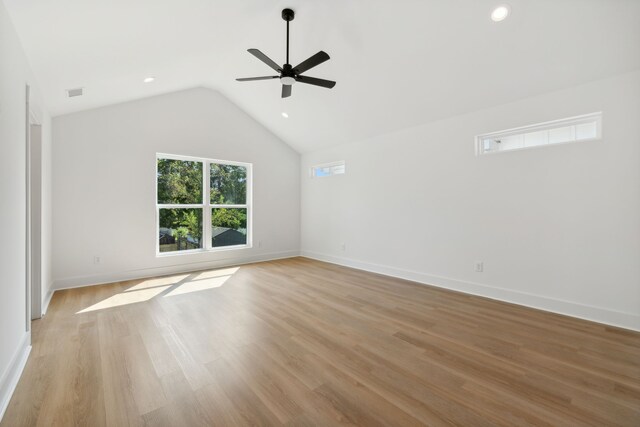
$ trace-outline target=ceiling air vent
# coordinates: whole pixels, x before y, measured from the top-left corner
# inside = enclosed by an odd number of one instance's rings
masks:
[[[83,94],[83,88],[76,88],[72,89],[67,89],[67,94],[69,98],[74,97],[82,96]]]

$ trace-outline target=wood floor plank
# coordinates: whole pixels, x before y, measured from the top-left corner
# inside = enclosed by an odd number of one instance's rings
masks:
[[[142,416],[145,426],[152,427],[174,427],[178,426],[201,427],[208,427],[216,424],[216,420],[211,418],[207,412],[202,406],[193,392],[189,392],[188,394],[161,407]]]
[[[222,269],[187,273],[56,292],[44,319],[33,322],[33,348],[24,372],[0,426],[237,426],[378,426],[640,426],[640,333],[302,258],[293,258]]]
[[[224,393],[229,399],[242,419],[242,424],[260,426],[281,425],[276,416],[260,399],[243,379],[235,374],[233,369],[226,360],[220,359],[216,361],[209,363],[208,366],[216,383],[220,385]]]

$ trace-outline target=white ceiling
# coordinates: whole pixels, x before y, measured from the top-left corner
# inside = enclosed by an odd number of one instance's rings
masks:
[[[25,48],[52,115],[58,115],[197,86],[215,88],[300,152],[310,151],[452,116],[640,68],[640,0],[506,0],[511,7],[511,17],[498,24],[489,19],[490,11],[504,0],[356,0],[288,1],[242,0],[4,0]],[[291,24],[291,62],[295,65],[321,49],[330,54],[332,59],[305,74],[338,81],[333,90],[299,84],[293,86],[293,97],[281,100],[278,80],[238,83],[234,77],[273,75],[272,70],[245,51],[256,47],[281,64],[285,58],[285,24],[279,15],[283,7],[293,7],[297,16]],[[67,99],[65,88],[85,87],[84,97]],[[158,79],[152,84],[143,84],[141,79],[151,75]],[[286,111],[291,118],[284,119],[280,112]]]

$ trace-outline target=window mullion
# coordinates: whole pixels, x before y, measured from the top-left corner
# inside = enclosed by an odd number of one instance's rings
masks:
[[[193,209],[202,208],[205,206],[202,204],[159,204],[156,206],[160,209],[188,209],[195,208]]]
[[[205,161],[203,171],[203,187],[204,191],[203,198],[203,237],[205,240],[202,247],[208,250],[212,249],[211,226],[211,217],[210,194],[210,161]]]
[[[240,204],[230,205],[216,204],[212,204],[208,206],[213,209],[214,208],[225,208],[229,209],[244,208],[248,208],[248,204]]]

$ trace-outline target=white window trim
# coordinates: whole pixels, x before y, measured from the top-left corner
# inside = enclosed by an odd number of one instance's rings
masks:
[[[253,202],[253,175],[251,163],[213,159],[163,153],[156,153],[155,172],[155,203],[156,207],[155,226],[156,257],[165,257],[234,250],[252,248],[253,226]],[[158,204],[157,163],[158,159],[162,159],[203,162],[203,198],[201,204]],[[160,252],[159,237],[159,213],[161,208],[202,208],[203,238],[203,248],[187,250],[168,252]],[[210,203],[210,178],[209,173],[211,164],[220,164],[246,167],[247,173],[246,204],[223,205]],[[218,247],[213,247],[211,240],[212,231],[211,222],[211,210],[215,208],[242,208],[247,209],[247,243],[243,245],[237,245]]]
[[[326,178],[331,176],[335,176],[342,175],[346,174],[346,162],[343,160],[337,161],[310,166],[309,171],[309,176],[312,178]],[[344,172],[340,174],[332,174],[325,176],[317,176],[314,171],[318,168],[334,167],[335,166],[344,166]]]
[[[508,152],[525,150],[560,145],[598,140],[602,139],[602,112],[597,112],[535,124],[477,135],[474,140],[476,156],[481,156]],[[497,151],[485,152],[483,148],[483,140],[488,139],[505,138],[510,136],[540,131],[556,129],[557,128],[593,122],[596,121],[596,137],[556,143],[527,147],[515,148],[507,150]]]

